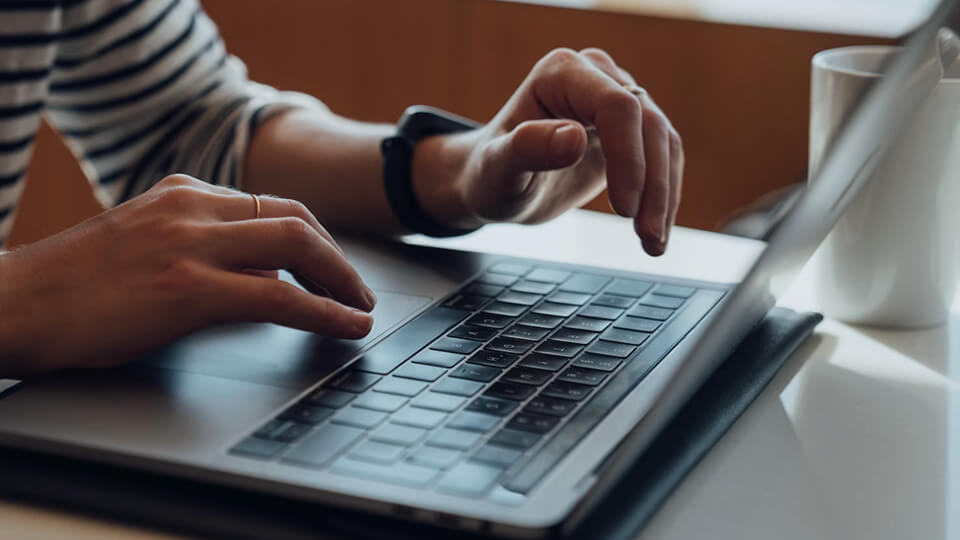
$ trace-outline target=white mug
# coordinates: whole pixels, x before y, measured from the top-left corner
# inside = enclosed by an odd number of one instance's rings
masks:
[[[876,174],[862,188],[814,257],[817,303],[825,314],[844,321],[877,326],[912,328],[942,323],[948,314],[957,283],[960,258],[960,96],[960,78],[951,68],[919,109],[882,162]],[[879,78],[884,63],[897,49],[889,46],[862,46],[827,50],[814,55],[812,68],[809,171],[816,171],[833,134],[869,83]]]

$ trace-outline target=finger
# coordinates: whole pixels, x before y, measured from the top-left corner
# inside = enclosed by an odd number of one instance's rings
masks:
[[[671,164],[670,173],[671,181],[670,196],[671,194],[668,216],[668,223],[666,234],[668,244],[672,229],[676,222],[676,218],[682,197],[683,175],[685,163],[685,157],[681,138],[676,132],[672,132],[670,139],[670,152]]]
[[[545,171],[565,168],[574,165],[582,159],[587,147],[587,136],[585,128],[580,123],[562,120],[539,120],[523,122],[511,131],[493,140],[487,147],[484,154],[483,174],[489,181],[503,184],[491,188],[508,194],[521,193],[527,188],[533,172]]]
[[[595,126],[601,142],[601,148],[607,163],[608,190],[613,208],[619,214],[633,218],[639,210],[640,195],[645,187],[647,173],[642,131],[643,112],[639,101],[616,80],[602,71],[594,64],[573,51],[560,50],[550,54],[535,68],[530,83],[533,97],[541,108],[554,117],[574,119],[584,124]],[[518,110],[529,110],[531,107],[518,107]]]
[[[220,186],[216,186],[200,183],[204,186],[190,186],[198,189],[205,190],[216,195],[209,203],[210,209],[218,219],[226,221],[237,221],[253,219],[257,217],[257,205],[251,193],[241,192]],[[272,218],[293,217],[301,219],[307,223],[339,251],[343,253],[342,249],[337,243],[331,234],[322,226],[313,214],[306,206],[298,201],[269,195],[257,195],[259,201],[261,218]]]
[[[635,228],[643,239],[646,251],[652,255],[661,255],[665,249],[667,223],[670,205],[670,195],[671,185],[670,128],[664,116],[648,94],[638,96],[643,106],[643,127],[644,153],[647,159],[647,182],[641,198],[639,211],[635,217]]]
[[[219,223],[206,226],[207,246],[205,252],[220,265],[234,269],[254,268],[264,270],[287,269],[328,292],[338,301],[368,311],[372,310],[376,302],[376,296],[363,282],[360,276],[339,251],[300,218],[286,217]]]
[[[343,305],[329,298],[313,295],[283,281],[231,272],[220,272],[213,281],[213,289],[217,300],[215,309],[216,317],[224,322],[269,322],[332,337],[358,339],[369,333],[374,319],[368,314]]]
[[[604,50],[597,48],[587,48],[580,51],[580,55],[587,59],[602,71],[622,85],[635,85],[636,81],[627,71],[619,67],[610,55]]]

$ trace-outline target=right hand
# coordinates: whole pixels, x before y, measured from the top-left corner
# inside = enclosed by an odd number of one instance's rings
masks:
[[[290,200],[261,196],[262,219],[255,219],[255,204],[250,195],[211,185],[181,174],[167,177],[144,194],[50,238],[0,256],[0,375],[23,377],[65,367],[105,367],[117,365],[200,328],[227,322],[270,322],[335,337],[360,339],[370,331],[376,298],[344,256],[341,249],[303,204]],[[290,269],[311,293],[276,278],[276,269]]]

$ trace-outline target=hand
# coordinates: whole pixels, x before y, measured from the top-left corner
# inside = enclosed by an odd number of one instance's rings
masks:
[[[375,298],[329,234],[302,204],[286,199],[260,197],[262,219],[255,219],[255,204],[250,195],[210,185],[182,175],[169,176],[145,194],[55,236],[0,257],[0,356],[6,364],[0,367],[2,375],[24,376],[64,367],[103,367],[117,364],[204,326],[230,322],[271,322],[337,337],[360,338],[370,331]],[[277,269],[291,269],[314,294],[275,278]]]
[[[461,205],[473,222],[508,221],[533,224],[546,221],[597,196],[606,184],[612,208],[622,216],[630,217],[646,251],[653,256],[664,253],[680,200],[684,158],[681,139],[666,116],[646,92],[638,88],[630,74],[618,67],[609,55],[595,48],[578,52],[560,48],[544,56],[497,115],[482,129],[452,137],[444,143],[446,151],[463,152],[462,172],[455,182]],[[636,87],[636,95],[627,88]]]

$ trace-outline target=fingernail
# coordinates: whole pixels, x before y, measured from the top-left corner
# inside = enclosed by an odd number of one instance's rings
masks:
[[[366,288],[363,294],[365,300],[368,307],[368,311],[372,310],[376,306],[377,298],[374,292],[370,288]]]
[[[358,317],[354,325],[357,334],[363,336],[370,332],[374,320],[370,314],[354,308],[350,310],[362,317]]]
[[[550,143],[550,150],[552,155],[557,159],[562,159],[567,157],[576,151],[579,144],[579,139],[578,128],[571,124],[565,124],[556,129]]]

